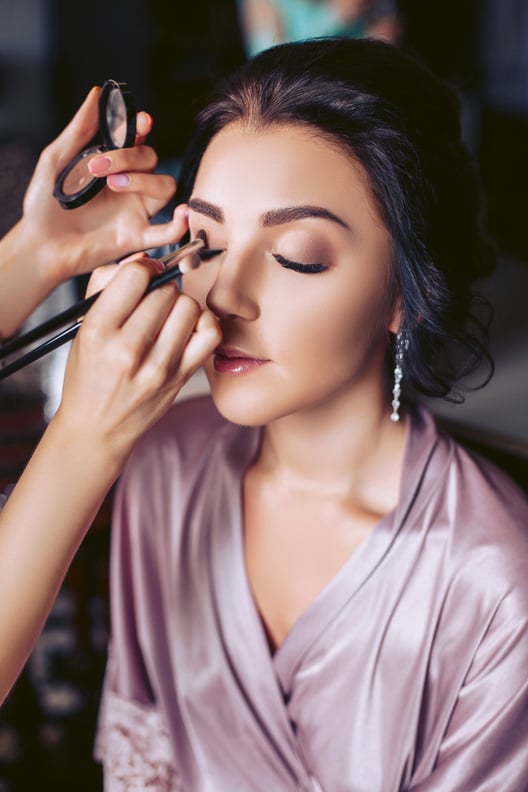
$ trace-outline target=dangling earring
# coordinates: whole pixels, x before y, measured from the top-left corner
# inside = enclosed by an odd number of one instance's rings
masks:
[[[400,421],[399,409],[400,405],[401,385],[403,374],[403,364],[404,352],[408,349],[409,343],[408,333],[404,330],[401,330],[397,333],[395,345],[395,357],[394,380],[394,384],[392,392],[393,397],[392,402],[392,412],[390,416],[391,421],[396,422]]]

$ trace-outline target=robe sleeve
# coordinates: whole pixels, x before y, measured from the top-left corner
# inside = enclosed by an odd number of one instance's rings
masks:
[[[479,646],[456,702],[433,770],[427,776],[413,781],[409,787],[409,792],[468,792],[473,789],[482,792],[525,792],[528,788],[528,603],[519,601],[528,598],[512,593],[501,601]]]
[[[161,716],[156,706],[143,704],[106,690],[100,714],[99,723],[94,752],[97,759],[103,763],[104,792],[142,792],[142,790],[152,790],[158,792],[183,792],[183,788],[173,766],[172,751],[168,733]]]
[[[131,531],[126,498],[118,489],[115,499],[112,533],[111,573],[112,577],[111,610],[112,632],[94,749],[95,759],[103,764],[104,792],[139,792],[143,790],[154,790],[158,792],[181,792],[182,788],[175,767],[168,731],[151,686],[137,627],[137,613],[141,606],[142,587],[137,578],[137,563]]]

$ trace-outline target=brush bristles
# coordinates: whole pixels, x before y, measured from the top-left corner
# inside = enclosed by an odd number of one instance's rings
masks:
[[[200,266],[201,260],[199,255],[191,252],[178,262],[178,267],[182,275],[184,275]]]

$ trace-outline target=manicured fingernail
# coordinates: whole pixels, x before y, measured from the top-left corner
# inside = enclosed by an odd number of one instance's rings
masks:
[[[127,186],[130,182],[130,178],[127,174],[121,173],[119,174],[113,174],[109,175],[107,179],[107,183],[115,187],[123,187]]]
[[[109,156],[104,156],[102,157],[96,157],[90,160],[88,164],[88,167],[91,173],[96,176],[101,176],[108,172],[113,164]]]
[[[189,210],[187,206],[187,204],[181,204],[175,209],[175,214],[181,215],[184,220],[188,223],[189,217]]]
[[[149,258],[148,252],[144,251],[138,251],[127,255],[120,259],[117,263],[121,265],[122,264],[144,258]]]

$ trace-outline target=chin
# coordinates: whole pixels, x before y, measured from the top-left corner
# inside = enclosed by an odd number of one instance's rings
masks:
[[[251,375],[246,378],[230,378],[218,375],[207,367],[206,372],[209,382],[211,397],[219,413],[227,420],[235,424],[245,426],[261,426],[281,417],[279,405],[277,403],[277,391],[272,395],[262,382],[251,381]]]
[[[243,426],[261,426],[274,419],[270,414],[270,410],[263,405],[261,399],[257,400],[261,403],[255,403],[255,400],[245,397],[243,393],[237,395],[236,398],[233,394],[228,395],[211,389],[212,398],[217,410],[224,418],[232,423]]]

